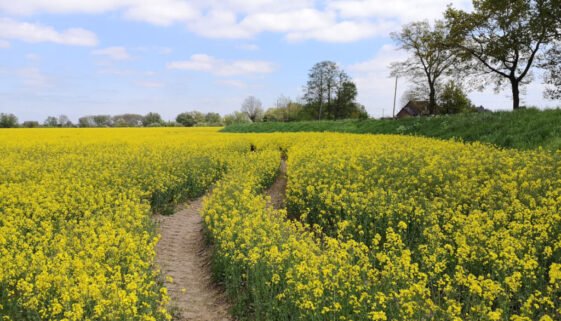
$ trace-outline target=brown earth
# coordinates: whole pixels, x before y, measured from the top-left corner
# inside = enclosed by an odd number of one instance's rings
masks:
[[[177,308],[179,314],[175,320],[212,321],[229,321],[235,319],[229,314],[230,306],[223,291],[213,282],[211,277],[210,258],[212,250],[206,245],[203,230],[203,223],[200,213],[202,197],[189,204],[183,209],[170,216],[155,215],[155,219],[159,222],[161,238],[156,247],[156,264],[161,268],[162,274],[166,276],[165,281],[172,307]],[[169,282],[168,276],[172,278],[173,282]]]
[[[267,191],[267,194],[270,198],[270,205],[272,205],[274,209],[279,209],[284,208],[285,196],[287,181],[286,171],[287,169],[286,162],[283,158],[280,165],[280,173],[275,182],[271,185]]]
[[[229,313],[231,307],[228,303],[224,292],[213,282],[210,269],[212,249],[206,245],[203,230],[203,223],[200,213],[203,197],[191,202],[183,209],[170,216],[155,215],[154,219],[159,223],[161,238],[156,247],[156,262],[165,277],[165,285],[171,300],[171,306],[178,310],[177,320],[188,321],[230,321],[235,320]],[[286,170],[286,161],[282,160],[280,166],[281,172],[273,185],[267,190],[267,194],[270,198],[270,205],[277,209],[284,208],[285,191],[287,183]],[[167,277],[172,277],[172,283]]]

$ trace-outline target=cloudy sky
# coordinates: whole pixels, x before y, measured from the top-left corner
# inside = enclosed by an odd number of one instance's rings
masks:
[[[388,63],[403,58],[405,53],[396,51],[389,36],[390,31],[399,30],[401,24],[415,20],[439,18],[449,2],[458,8],[469,8],[470,1],[458,0],[282,0],[0,0],[0,112],[15,113],[20,120],[44,120],[47,116],[64,114],[75,120],[81,115],[158,112],[167,120],[184,111],[197,110],[205,112],[214,111],[224,114],[237,110],[246,96],[253,95],[262,100],[264,107],[271,107],[280,94],[294,98],[300,97],[310,68],[318,61],[334,60],[353,77],[359,89],[359,102],[365,105],[370,114],[377,117],[391,114],[394,80],[388,78]],[[490,92],[470,94],[474,103],[495,109],[508,109],[511,104],[507,93],[496,94]],[[554,106],[555,102],[543,101],[540,78],[528,87],[524,101],[528,105]],[[400,92],[406,89],[407,84],[400,81]]]

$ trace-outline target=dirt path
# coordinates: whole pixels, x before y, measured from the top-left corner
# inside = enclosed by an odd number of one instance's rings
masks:
[[[211,249],[206,246],[203,231],[203,222],[199,213],[202,203],[202,197],[188,204],[185,208],[171,216],[164,216],[158,215],[154,217],[160,224],[160,232],[162,236],[156,247],[156,262],[162,271],[163,275],[169,276],[173,279],[172,283],[166,278],[165,285],[172,300],[172,305],[178,308],[181,315],[177,320],[210,321],[227,321],[234,320],[229,313],[230,308],[224,294],[212,281],[210,269],[210,261]]]
[[[270,204],[276,209],[284,208],[285,195],[287,183],[286,169],[287,170],[286,162],[283,158],[280,165],[280,173],[275,182],[271,185],[267,191],[267,195],[270,196]]]

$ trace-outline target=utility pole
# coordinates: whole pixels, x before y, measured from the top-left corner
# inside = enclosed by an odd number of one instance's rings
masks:
[[[398,76],[396,76],[395,85],[394,97],[393,108],[393,117],[394,121],[396,119],[395,112],[396,102],[397,88],[398,80]]]

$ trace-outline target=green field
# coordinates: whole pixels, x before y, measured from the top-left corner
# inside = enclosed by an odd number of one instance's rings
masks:
[[[432,137],[443,139],[455,138],[459,140],[488,142],[501,147],[523,149],[532,149],[540,147],[547,149],[556,150],[561,148],[561,109],[540,110],[534,109],[525,109],[514,112],[497,112],[450,115],[422,118],[414,118],[395,120],[378,120],[372,119],[364,120],[321,121],[279,123],[277,122],[246,124],[236,124],[228,126],[221,131],[226,132],[237,132],[241,133],[256,132],[337,132],[383,134],[399,134]]]

